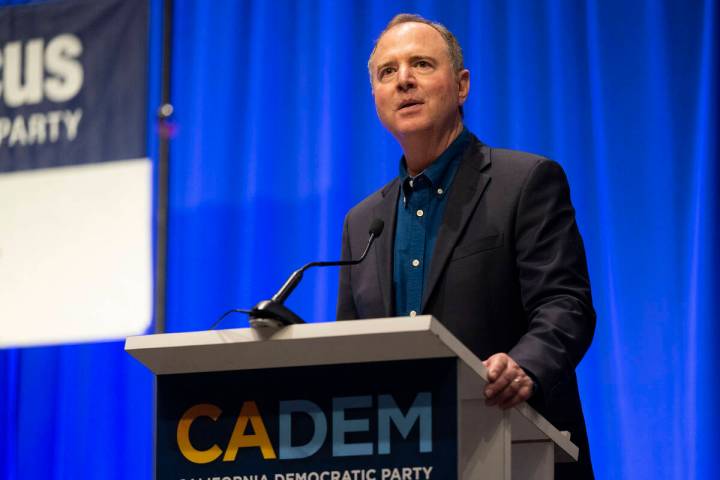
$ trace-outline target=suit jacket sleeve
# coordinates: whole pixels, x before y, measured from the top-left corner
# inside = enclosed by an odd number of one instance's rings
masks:
[[[340,268],[340,272],[338,296],[336,316],[337,320],[352,320],[358,318],[357,310],[353,298],[351,282],[351,266],[344,266]],[[350,246],[349,229],[349,221],[350,213],[345,218],[342,237],[341,260],[352,260],[352,254]]]
[[[543,160],[532,169],[521,192],[516,215],[515,230],[516,263],[518,271],[522,302],[528,321],[528,330],[508,354],[534,377],[546,399],[552,396],[552,391],[562,380],[570,377],[591,343],[596,319],[592,303],[587,267],[583,244],[576,223],[567,180],[561,167],[553,161]]]

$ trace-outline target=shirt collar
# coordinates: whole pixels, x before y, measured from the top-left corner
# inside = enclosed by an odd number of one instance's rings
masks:
[[[450,164],[460,156],[469,142],[470,136],[469,131],[464,127],[461,133],[456,138],[437,159],[430,164],[426,169],[414,177],[415,178],[424,175],[429,179],[433,187],[438,187],[447,188],[443,184]],[[407,169],[404,154],[400,162],[400,175],[403,185],[407,183],[410,178]]]

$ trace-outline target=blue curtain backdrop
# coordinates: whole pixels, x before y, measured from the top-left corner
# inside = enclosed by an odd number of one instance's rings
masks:
[[[376,120],[365,64],[374,39],[395,12],[417,12],[449,25],[462,43],[471,75],[471,95],[465,109],[467,126],[488,144],[542,153],[559,161],[567,171],[588,256],[599,323],[594,343],[578,371],[597,478],[713,478],[719,424],[714,366],[719,359],[717,243],[720,238],[720,174],[716,144],[718,95],[718,13],[715,1],[481,1],[457,0],[401,2],[222,1],[176,0],[172,79],[177,131],[172,147],[168,330],[203,330],[228,308],[250,306],[273,293],[293,268],[309,260],[338,258],[343,215],[353,205],[396,175],[400,149]],[[121,343],[0,351],[0,476],[7,478],[151,478],[151,378],[123,353]],[[309,321],[333,320],[337,271],[310,271],[288,304]],[[158,2],[153,2],[153,47],[157,50]],[[242,317],[228,318],[224,327],[247,325]],[[150,81],[157,85],[157,68],[152,68]]]

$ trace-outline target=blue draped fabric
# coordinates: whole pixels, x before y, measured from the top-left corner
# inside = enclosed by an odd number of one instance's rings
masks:
[[[578,370],[597,478],[672,479],[711,478],[720,423],[714,402],[718,395],[712,368],[720,356],[718,318],[720,213],[717,143],[718,61],[717,4],[713,1],[468,1],[200,1],[176,0],[173,87],[177,132],[172,144],[168,330],[178,331],[206,329],[226,308],[247,307],[272,295],[292,269],[310,260],[338,258],[343,215],[353,205],[396,175],[400,149],[376,120],[365,63],[374,39],[395,12],[417,12],[446,24],[459,36],[471,74],[471,94],[465,109],[467,126],[488,144],[542,153],[559,161],[567,171],[588,256],[598,321],[594,343]],[[151,478],[151,383],[149,375],[123,353],[121,343],[0,351],[0,476],[7,478]],[[308,321],[333,320],[337,271],[310,271],[288,304]],[[228,317],[224,327],[247,325],[244,317]]]

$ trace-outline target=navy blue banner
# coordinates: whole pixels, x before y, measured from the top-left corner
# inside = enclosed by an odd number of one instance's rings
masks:
[[[0,172],[4,172],[146,157],[146,100],[148,9],[146,0],[75,0],[35,5],[0,8]]]
[[[158,384],[157,479],[237,478],[259,480],[417,480],[457,478],[457,395],[456,360],[450,359],[409,361],[159,376]]]

